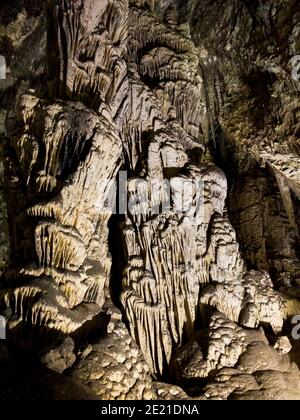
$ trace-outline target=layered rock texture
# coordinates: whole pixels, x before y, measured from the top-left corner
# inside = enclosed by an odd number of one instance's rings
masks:
[[[6,59],[6,78],[0,82],[0,313],[6,324],[7,339],[0,351],[0,370],[13,381],[18,377],[20,384],[26,372],[16,367],[18,359],[35,361],[34,369],[50,386],[34,397],[45,398],[58,383],[63,390],[53,398],[84,399],[300,399],[300,376],[292,318],[300,313],[300,261],[299,244],[300,208],[299,85],[294,57],[300,52],[300,9],[297,0],[260,1],[174,0],[69,0],[3,2],[0,24],[0,52]],[[0,398],[18,398],[18,390],[10,395],[0,389]],[[35,375],[32,384],[39,386]]]

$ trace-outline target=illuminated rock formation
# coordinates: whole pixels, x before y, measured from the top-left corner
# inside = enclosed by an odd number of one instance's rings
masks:
[[[240,43],[233,35],[242,23],[257,30],[253,14],[265,19],[265,9],[238,4],[235,10],[226,2],[200,0],[184,3],[173,0],[49,0],[42,7],[30,9],[22,3],[13,20],[2,25],[6,41],[14,52],[8,61],[11,72],[0,91],[7,96],[3,154],[5,167],[4,184],[0,165],[0,194],[5,183],[9,224],[10,262],[0,287],[0,312],[7,320],[8,343],[13,356],[24,350],[50,369],[81,384],[88,394],[100,399],[165,399],[194,397],[199,399],[300,398],[299,371],[287,355],[292,345],[287,337],[290,319],[300,308],[297,286],[300,264],[296,244],[299,237],[299,180],[298,133],[276,145],[272,133],[273,124],[264,113],[264,130],[256,117],[252,122],[239,95],[247,91],[246,108],[252,110],[263,101],[245,63],[250,57],[240,57],[236,72],[231,68],[235,57],[230,43]],[[283,98],[281,129],[286,134],[288,109],[298,110],[297,96],[293,96],[294,103],[289,105]],[[274,95],[282,90],[280,79],[274,83],[265,75]],[[268,73],[283,74],[276,68],[265,58]],[[206,8],[216,13],[216,22],[207,22]],[[7,253],[8,243],[0,239],[0,275],[2,248]],[[261,73],[263,64],[255,57],[256,72]],[[224,40],[224,57],[216,47]],[[162,381],[176,382],[182,389]],[[5,217],[0,224],[5,233]],[[270,97],[269,109],[275,113]]]

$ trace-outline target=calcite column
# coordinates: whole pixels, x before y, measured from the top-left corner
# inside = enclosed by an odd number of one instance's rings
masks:
[[[109,252],[107,224],[111,214],[104,206],[110,182],[115,178],[121,163],[121,140],[113,118],[114,109],[118,101],[116,93],[126,74],[126,65],[124,60],[127,38],[127,1],[89,0],[49,0],[47,4],[48,44],[46,54],[48,61],[48,91],[42,95],[34,87],[18,95],[7,119],[9,157],[7,161],[6,180],[9,184],[9,194],[8,198],[13,267],[7,276],[7,288],[1,291],[2,308],[8,316],[9,338],[18,338],[18,345],[23,341],[17,333],[27,330],[24,339],[27,347],[43,347],[46,335],[51,342],[54,336],[84,333],[89,322],[98,316],[108,295],[111,260]]]
[[[188,24],[179,22],[176,7],[172,4],[166,9],[163,17],[156,12],[154,2],[131,2],[129,14],[129,32],[128,53],[130,94],[123,110],[121,137],[124,145],[125,157],[129,169],[128,192],[129,209],[122,227],[127,259],[127,264],[122,284],[121,301],[132,334],[141,348],[153,373],[160,375],[167,371],[174,348],[192,335],[199,320],[199,299],[201,290],[209,281],[208,261],[205,256],[210,222],[215,212],[223,213],[227,184],[224,174],[212,164],[201,163],[194,158],[203,155],[206,111],[202,98],[202,81],[198,73],[199,60],[197,50],[190,37]]]

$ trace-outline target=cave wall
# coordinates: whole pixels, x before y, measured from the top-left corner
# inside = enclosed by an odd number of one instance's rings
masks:
[[[110,0],[50,0],[46,2],[6,2],[1,20],[1,51],[8,56],[9,77],[1,84],[1,109],[6,111],[3,141],[6,197],[10,246],[10,256],[0,292],[0,308],[7,321],[9,349],[13,354],[24,351],[61,375],[68,369],[68,375],[91,389],[98,398],[121,399],[155,399],[162,395],[204,398],[291,397],[299,400],[299,371],[287,355],[292,346],[287,336],[290,318],[298,312],[299,252],[298,84],[291,77],[290,59],[297,53],[299,34],[297,2],[198,1]],[[116,215],[104,205],[112,183],[126,172],[128,209],[124,214]],[[156,380],[176,383],[184,389],[173,388]]]

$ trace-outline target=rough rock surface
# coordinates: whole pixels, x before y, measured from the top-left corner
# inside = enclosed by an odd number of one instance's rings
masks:
[[[74,346],[75,348],[74,341],[69,337],[64,340],[64,342],[54,349],[50,350],[41,357],[41,363],[49,369],[58,373],[62,373],[76,362],[76,357],[74,353]]]
[[[152,381],[150,375],[150,370],[140,350],[129,334],[124,324],[119,320],[114,326],[113,330],[100,340],[92,344],[87,344],[81,355],[81,358],[69,373],[74,378],[91,388],[96,395],[102,399],[107,400],[122,400],[126,399],[131,400],[151,400],[156,398],[152,386]]]
[[[218,312],[212,316],[209,328],[208,336],[205,340],[198,336],[193,343],[185,345],[178,353],[176,360],[177,364],[178,380],[182,383],[193,380],[193,387],[190,392],[195,393],[195,380],[208,377],[212,374],[213,379],[209,379],[209,384],[204,387],[200,396],[205,399],[263,399],[270,399],[274,400],[281,399],[291,399],[298,400],[300,396],[300,373],[295,364],[277,347],[277,351],[269,345],[268,341],[263,331],[243,329]]]
[[[188,395],[179,387],[174,385],[171,385],[159,382],[153,382],[153,387],[157,395],[157,400],[185,400],[189,399]]]
[[[299,5],[297,1],[287,0],[256,2],[206,0],[191,2],[194,11],[192,31],[204,57],[204,71],[210,76],[205,78],[215,133],[218,138],[214,146],[219,163],[226,171],[231,187],[228,201],[232,221],[236,228],[240,245],[246,260],[252,267],[269,271],[278,286],[294,285],[299,275],[299,121],[299,78],[293,78],[298,69],[293,58],[299,54]],[[221,90],[221,96],[216,93]]]
[[[4,1],[0,17],[0,53],[7,59],[6,79],[0,81],[0,313],[6,320],[8,348],[1,350],[0,367],[11,382],[20,382],[19,394],[30,395],[17,361],[22,357],[37,358],[41,366],[32,377],[34,398],[115,399],[300,399],[300,373],[294,361],[296,346],[290,335],[292,317],[300,313],[300,264],[299,245],[300,207],[299,86],[290,63],[300,51],[300,9],[298,0],[259,1],[221,0],[90,0]],[[116,215],[112,198],[115,180],[120,180]],[[49,387],[38,393],[39,371]],[[0,371],[0,398],[7,397]],[[62,393],[52,393],[57,381],[63,388]],[[76,393],[77,383],[82,393]]]

